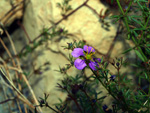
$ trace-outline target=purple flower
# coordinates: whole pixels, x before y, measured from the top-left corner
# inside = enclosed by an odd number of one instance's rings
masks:
[[[59,31],[61,34],[63,31],[62,27]]]
[[[84,45],[83,49],[81,48],[76,48],[71,52],[73,53],[71,53],[73,57],[77,58],[75,61],[74,62],[75,67],[80,70],[84,69],[88,64],[89,66],[92,70],[96,70],[96,65],[98,68],[98,62],[101,62],[101,59],[99,58],[92,58],[92,55],[96,54],[95,53],[95,52],[94,48],[90,46]],[[83,57],[83,59],[81,59],[77,57]]]
[[[114,81],[116,77],[116,75],[111,75],[110,80]]]

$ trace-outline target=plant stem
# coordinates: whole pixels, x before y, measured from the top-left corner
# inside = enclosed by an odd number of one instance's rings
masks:
[[[47,105],[47,107],[54,111],[54,112],[58,113],[60,113],[51,107],[52,106]]]
[[[120,83],[120,79],[119,68],[117,69],[118,73],[118,87],[120,91],[120,85],[119,87]]]
[[[90,98],[85,90],[82,90],[87,97],[90,101],[90,102],[92,109],[92,113],[94,113],[94,108],[92,103],[91,98]]]
[[[119,100],[111,93],[110,88],[111,87],[108,88],[106,87],[104,83],[103,83],[101,79],[99,79],[99,77],[97,76],[99,76],[96,72],[91,69],[91,70],[94,74],[98,80],[99,80],[102,85],[108,92],[114,99],[120,103],[125,106],[126,110],[130,113],[131,113],[131,111],[127,104],[125,100],[125,98],[123,98],[123,102],[122,104],[120,100]]]
[[[83,113],[82,110],[79,105],[77,101],[74,97],[69,94],[68,96],[74,101],[78,108],[80,112],[81,113]]]
[[[102,81],[103,80],[99,79],[98,74],[97,76],[96,72],[91,69],[91,70],[94,74],[98,80],[99,80],[102,85],[109,93],[115,100],[118,100],[113,94],[112,95],[109,89],[108,89]]]
[[[131,0],[125,13],[126,16],[128,12],[129,11],[133,1]]]

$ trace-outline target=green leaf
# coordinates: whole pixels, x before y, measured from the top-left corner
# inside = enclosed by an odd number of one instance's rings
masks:
[[[95,80],[96,84],[99,84],[99,80],[96,78]]]
[[[150,38],[150,35],[148,34],[147,33],[147,38]]]
[[[26,47],[27,52],[31,52],[32,50],[30,46],[28,44]]]
[[[136,29],[132,29],[135,30],[145,30],[145,28],[134,28]]]
[[[145,2],[145,3],[149,1],[145,0],[139,0],[139,2]]]
[[[95,93],[95,98],[97,101],[97,93]]]
[[[120,18],[120,15],[114,15],[109,17],[111,18],[109,19],[116,18]]]
[[[145,45],[148,47],[150,47],[150,43]]]
[[[143,6],[139,3],[139,0],[137,2],[137,3],[142,10],[143,10]]]
[[[147,78],[148,80],[148,76],[146,72],[144,72],[146,80]]]
[[[121,53],[123,54],[127,53],[133,49],[134,48],[130,48],[128,49]]]
[[[131,89],[128,89],[125,94],[126,97],[129,93],[131,91],[129,90]]]
[[[133,21],[138,24],[142,26],[142,27],[144,26],[140,23],[142,22],[137,20],[133,18],[132,19]]]
[[[130,64],[130,65],[136,67],[140,67],[138,65],[134,64]]]
[[[101,63],[103,63],[103,56],[101,59]]]
[[[133,18],[131,17],[140,18],[143,16],[136,15],[132,15],[128,17]]]
[[[148,48],[146,48],[146,52],[150,54],[150,49]]]
[[[56,3],[56,6],[60,8],[62,7],[60,3]]]
[[[96,100],[101,100],[102,98],[102,100],[106,98],[108,96],[103,96],[98,99]]]
[[[135,30],[134,32],[135,28],[133,31],[133,32],[136,37],[138,37],[138,34],[136,32]]]
[[[145,62],[145,59],[144,58],[138,50],[135,50],[135,52],[140,59],[144,62]]]

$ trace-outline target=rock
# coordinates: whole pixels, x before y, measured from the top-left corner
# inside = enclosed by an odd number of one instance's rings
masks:
[[[6,0],[1,0],[0,3],[1,10],[0,11],[0,21],[3,25],[8,26],[16,19],[20,19],[22,17],[23,13],[23,1],[21,0],[12,0],[14,1],[10,0],[12,1]]]
[[[70,52],[72,51],[65,50],[61,47],[63,46],[67,46],[67,42],[72,42],[74,39],[79,40],[86,40],[87,44],[91,45],[103,54],[107,53],[110,47],[113,42],[115,35],[116,37],[117,26],[112,24],[111,20],[107,19],[106,20],[110,25],[109,29],[106,30],[103,26],[98,17],[93,11],[86,6],[84,6],[71,15],[65,20],[64,20],[57,26],[61,27],[65,27],[65,29],[67,29],[69,33],[73,34],[77,37],[69,37],[69,39],[63,39],[57,42],[53,41],[48,41],[47,43],[47,50],[44,45],[37,48],[36,50],[37,51],[32,54],[33,59],[35,57],[34,61],[35,67],[36,68],[38,69],[41,65],[48,61],[51,65],[49,66],[50,70],[49,70],[44,71],[43,69],[42,75],[33,75],[30,79],[30,83],[31,83],[37,97],[37,98],[42,96],[45,92],[50,94],[49,101],[50,105],[51,105],[57,102],[59,97],[64,100],[66,96],[66,95],[56,90],[56,85],[59,81],[59,80],[63,78],[63,75],[53,70],[58,70],[60,65],[62,68],[65,64],[69,63],[66,57],[68,57]],[[51,0],[53,1],[45,0],[30,0],[25,10],[23,21],[25,28],[31,39],[32,40],[40,34],[43,27],[49,27],[53,24],[49,22],[51,21],[57,22],[62,18],[61,14],[61,10],[57,7],[56,8],[56,3],[60,2],[60,0]],[[111,58],[115,58],[116,57],[121,56],[121,54],[124,49],[124,44],[123,42],[127,43],[129,46],[133,46],[133,43],[130,41],[126,41],[122,38],[123,39],[118,39],[118,40],[114,47],[112,51]],[[106,11],[107,7],[102,4],[99,0],[90,0],[87,4],[91,7],[98,13],[103,9],[103,13]],[[73,10],[80,6],[85,1],[79,0],[72,0],[70,3],[71,7],[72,5]],[[69,71],[69,75],[73,76],[80,71],[76,70],[73,66]],[[115,74],[114,68],[110,68],[112,73]],[[41,52],[43,53],[39,56],[37,55]],[[97,56],[102,57],[102,54]],[[127,68],[122,71],[127,71]],[[45,112],[49,110],[50,109],[46,110],[45,111]],[[124,41],[119,41],[119,40],[123,40]],[[90,75],[89,72],[88,75]],[[59,37],[54,37],[57,38]]]

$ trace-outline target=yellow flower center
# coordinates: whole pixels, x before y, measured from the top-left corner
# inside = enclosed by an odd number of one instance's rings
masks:
[[[92,55],[94,55],[96,53],[91,51],[93,51],[93,47],[89,53],[88,52],[88,48],[87,46],[87,51],[85,53],[84,51],[85,57],[87,60],[91,60],[92,59]]]

